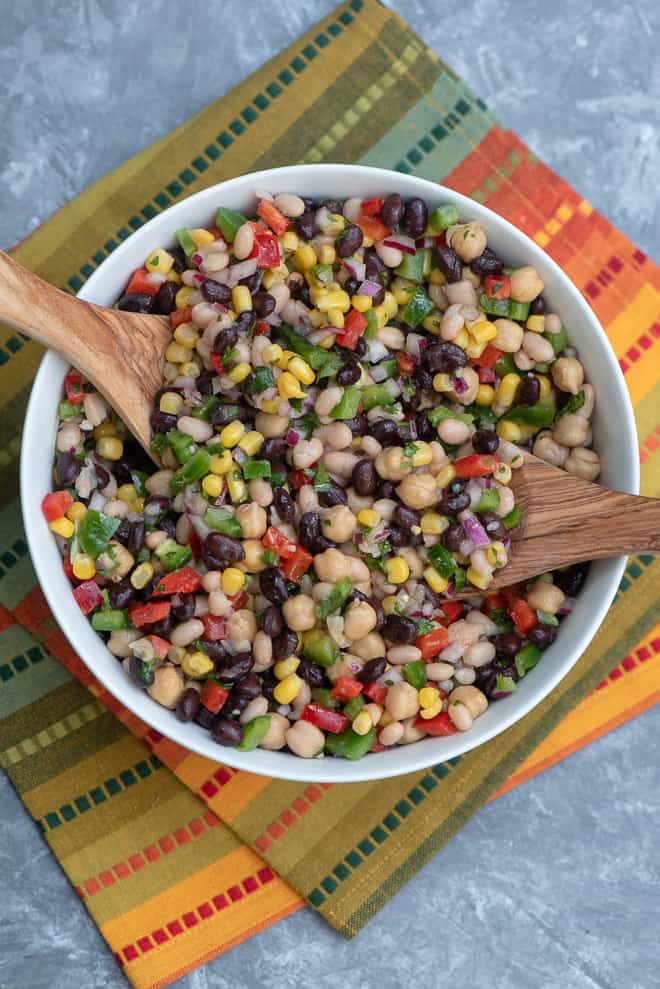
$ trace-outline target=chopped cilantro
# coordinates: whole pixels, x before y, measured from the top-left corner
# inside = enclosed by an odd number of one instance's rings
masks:
[[[268,548],[261,556],[262,561],[268,566],[279,566],[279,559],[278,555]]]

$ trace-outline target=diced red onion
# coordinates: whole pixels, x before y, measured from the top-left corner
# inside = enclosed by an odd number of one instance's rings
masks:
[[[106,499],[99,491],[95,491],[91,496],[89,504],[89,508],[96,511],[101,511],[106,503]]]
[[[408,423],[410,438],[413,441],[418,438],[418,431],[416,422],[414,418],[411,418]]]
[[[388,376],[388,371],[386,367],[382,364],[377,364],[372,367],[371,372],[371,377],[375,383],[380,383],[384,381]]]
[[[474,478],[469,480],[466,490],[470,498],[470,508],[477,504],[481,497],[483,488],[481,483],[481,479],[476,479]]]
[[[469,387],[465,379],[457,375],[452,379],[452,383],[455,391],[458,394],[462,394],[467,391]]]
[[[367,359],[370,363],[375,364],[388,356],[389,352],[386,346],[379,339],[367,340]]]
[[[562,616],[568,615],[572,611],[575,604],[575,599],[567,596],[565,597],[561,607],[558,613]]]
[[[415,239],[415,245],[418,250],[420,249],[431,248],[435,246],[435,238],[431,237],[423,237]]]
[[[490,541],[486,531],[476,516],[470,510],[465,510],[458,515],[466,535],[475,547],[484,549],[490,547]]]
[[[359,281],[364,280],[366,275],[366,265],[363,263],[347,257],[344,261],[344,266],[351,276],[353,278]]]
[[[285,438],[285,442],[290,446],[295,446],[299,442],[301,438],[300,433],[295,430],[291,429],[287,434]]]
[[[496,377],[495,372],[489,368],[479,368],[479,376],[481,383],[490,384],[496,381]]]
[[[410,237],[400,234],[393,234],[384,239],[383,242],[384,246],[396,248],[409,255],[414,255],[416,251],[415,241]]]
[[[381,284],[375,281],[367,279],[363,281],[359,288],[359,293],[374,298],[382,288]]]
[[[253,258],[249,258],[232,265],[229,269],[231,278],[235,285],[243,279],[249,277],[255,273],[257,269],[257,257]]]
[[[191,257],[191,262],[197,265],[201,264],[203,260],[203,258],[202,254],[195,252]]]
[[[271,326],[279,326],[282,322],[282,316],[278,313],[274,312],[265,317],[264,322]]]
[[[444,661],[454,664],[463,656],[466,647],[465,644],[457,641],[450,644],[439,654],[438,659]]]
[[[420,359],[422,347],[426,344],[425,339],[418,334],[414,333],[408,333],[406,339],[406,350],[409,355],[415,358]]]

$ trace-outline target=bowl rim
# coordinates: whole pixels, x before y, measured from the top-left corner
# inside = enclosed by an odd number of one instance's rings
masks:
[[[471,732],[420,742],[404,748],[408,758],[394,768],[385,769],[379,753],[355,762],[330,758],[307,760],[288,753],[266,752],[267,757],[278,756],[281,760],[264,759],[264,749],[242,754],[231,748],[218,749],[217,756],[209,751],[209,733],[200,731],[182,739],[190,725],[180,723],[171,711],[152,701],[146,718],[141,703],[144,693],[127,689],[121,696],[107,684],[102,663],[84,659],[77,643],[84,626],[68,625],[59,619],[60,605],[49,568],[37,550],[44,536],[33,513],[28,510],[31,468],[28,449],[39,442],[36,436],[47,433],[38,419],[42,390],[61,358],[50,350],[44,355],[33,383],[26,413],[20,463],[20,500],[30,555],[42,591],[65,636],[95,678],[133,714],[179,745],[204,757],[253,774],[292,781],[342,783],[386,779],[419,771],[464,754],[496,737],[520,720],[546,698],[576,663],[596,633],[611,604],[624,571],[627,557],[609,559],[604,593],[563,660],[556,659],[553,672],[517,709],[504,710],[495,724],[470,745]],[[295,178],[300,174],[326,176],[326,185],[332,187],[333,176],[354,174],[372,180],[376,189],[383,176],[395,177],[402,191],[432,199],[443,197],[457,204],[462,215],[498,228],[498,234],[524,250],[529,262],[551,271],[565,286],[608,366],[617,394],[609,397],[618,404],[620,430],[626,435],[630,456],[620,471],[627,476],[626,490],[639,492],[639,462],[637,434],[631,400],[616,356],[598,318],[566,273],[532,239],[495,211],[448,187],[423,178],[371,166],[329,163],[318,165],[292,165],[247,173],[209,186],[165,209],[124,241],[93,272],[77,296],[93,302],[96,287],[103,282],[110,259],[113,265],[120,261],[137,235],[163,223],[166,216],[171,221],[205,199],[212,200],[235,187],[268,188],[268,179],[286,174],[295,189]],[[255,758],[269,763],[265,767],[255,766]],[[90,628],[86,618],[81,612],[79,621]]]

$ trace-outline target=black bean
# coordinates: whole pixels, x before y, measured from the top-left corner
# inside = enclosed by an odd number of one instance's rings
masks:
[[[176,537],[176,520],[171,514],[167,514],[159,521],[159,527],[165,531],[170,538],[175,539]]]
[[[377,282],[385,286],[389,285],[391,278],[391,273],[377,254],[373,248],[369,248],[364,255],[366,278],[372,281]]]
[[[181,274],[190,267],[189,266],[184,250],[178,245],[168,248],[169,253],[174,258],[173,268],[177,273]]]
[[[202,558],[206,566],[212,570],[224,569],[227,563],[237,562],[245,558],[245,551],[240,541],[218,532],[210,532],[202,544]]]
[[[494,430],[490,429],[479,429],[472,435],[472,446],[476,453],[481,454],[494,454],[497,450],[499,446],[499,438]]]
[[[263,269],[257,269],[254,273],[239,280],[239,285],[245,285],[253,294],[259,291],[263,277]]]
[[[354,353],[356,357],[361,358],[365,356],[366,352],[366,342],[362,336],[356,342],[354,348]]]
[[[359,285],[359,281],[355,278],[349,277],[343,285],[343,290],[350,296],[352,296],[358,292]]]
[[[128,462],[123,458],[113,463],[113,474],[118,484],[127,484],[132,483],[133,478],[132,477],[131,468]]]
[[[521,647],[521,640],[513,633],[508,632],[499,634],[494,638],[494,644],[498,655],[507,658],[512,658],[518,651]]]
[[[414,641],[417,635],[416,624],[411,619],[397,615],[389,615],[386,619],[382,632],[385,638],[392,642],[399,644],[408,644]]]
[[[298,647],[298,634],[286,627],[280,634],[273,638],[272,643],[273,654],[272,658],[276,662],[295,653]]]
[[[167,511],[170,507],[171,503],[171,499],[163,495],[150,495],[145,503],[144,515],[150,522],[163,512]]]
[[[275,567],[270,567],[259,574],[259,586],[262,595],[275,605],[282,605],[289,597],[289,595],[286,582],[280,570]]]
[[[369,433],[384,447],[395,446],[401,444],[401,435],[398,426],[393,420],[387,419],[377,419],[370,424]]]
[[[225,718],[221,717],[214,719],[210,732],[211,738],[217,743],[223,746],[234,747],[239,744],[243,736],[243,730],[238,722]]]
[[[362,413],[349,420],[344,420],[344,424],[349,428],[353,436],[361,436],[367,434],[369,430],[369,423],[366,414]]]
[[[427,411],[417,412],[415,416],[415,424],[417,432],[417,439],[425,441],[429,441],[437,439],[437,435],[428,418]]]
[[[376,613],[376,623],[375,630],[379,630],[384,626],[386,618],[381,601],[376,596],[372,596],[367,599]]]
[[[374,307],[382,304],[384,300],[385,296],[385,288],[382,284],[375,292],[372,297],[372,304]]]
[[[387,227],[394,228],[400,223],[404,214],[404,209],[401,196],[397,193],[391,193],[384,201],[381,208],[381,217],[383,222]]]
[[[442,545],[451,552],[455,552],[459,550],[461,544],[465,536],[463,528],[460,523],[453,523],[442,534],[441,539]]]
[[[96,486],[99,490],[103,490],[110,482],[110,473],[103,467],[99,464],[95,462],[94,464],[94,468],[97,480],[97,484]]]
[[[162,283],[154,299],[153,312],[162,315],[168,315],[176,309],[175,297],[179,287],[173,282],[167,281]]]
[[[59,454],[57,458],[56,469],[56,481],[58,485],[65,486],[71,486],[80,472],[82,465],[68,450]]]
[[[122,311],[141,313],[150,313],[153,311],[154,297],[147,293],[134,293],[124,295],[117,304],[117,308]]]
[[[413,197],[406,202],[404,212],[402,223],[402,227],[411,237],[416,238],[422,237],[426,228],[428,217],[428,209],[424,200],[418,197]]]
[[[424,365],[431,374],[442,373],[453,373],[467,364],[467,355],[461,347],[451,342],[433,343],[422,351],[422,360]]]
[[[297,675],[307,682],[311,687],[316,688],[324,687],[328,681],[324,668],[311,660],[304,658],[301,661],[296,671]]]
[[[545,313],[546,309],[546,303],[543,295],[538,295],[530,304],[530,309],[529,311],[530,315],[541,315]]]
[[[298,536],[300,544],[307,549],[312,549],[317,540],[321,535],[321,524],[318,512],[307,512],[302,515],[298,527]]]
[[[184,691],[179,700],[175,712],[178,720],[185,723],[193,720],[199,711],[201,701],[200,696],[198,691],[191,687]]]
[[[246,697],[248,701],[260,696],[261,692],[261,686],[258,677],[253,673],[249,673],[236,682],[232,690],[232,697],[238,695]]]
[[[220,330],[215,337],[212,348],[214,352],[221,355],[226,351],[234,346],[238,339],[238,331],[235,323],[230,326]]]
[[[207,302],[214,304],[215,303],[224,305],[230,302],[232,295],[231,290],[228,285],[221,283],[210,278],[206,278],[201,284],[200,289],[201,293]]]
[[[143,519],[139,519],[132,522],[129,537],[127,544],[127,548],[132,555],[136,556],[144,544],[145,540],[145,524]]]
[[[385,657],[377,657],[366,662],[365,664],[356,676],[356,678],[360,683],[367,684],[379,678],[385,671],[387,664]]]
[[[109,603],[112,609],[122,610],[126,608],[130,602],[134,600],[136,596],[136,592],[130,583],[130,581],[127,577],[116,583],[110,583],[107,588]]]
[[[163,412],[156,408],[151,411],[150,418],[150,425],[153,431],[157,433],[166,433],[171,429],[175,429],[177,424],[177,416]]]
[[[409,529],[413,526],[420,526],[420,516],[417,511],[399,503],[394,510],[393,515],[393,521],[405,529]]]
[[[142,660],[134,655],[130,656],[128,667],[129,678],[138,686],[145,689],[154,683],[155,675],[154,677],[155,664],[149,663]]]
[[[340,504],[348,504],[348,497],[346,491],[342,488],[335,484],[332,484],[329,490],[318,494],[319,502],[321,506],[326,508],[333,507]]]
[[[397,549],[411,544],[412,534],[408,531],[394,524],[390,523],[388,527],[388,540],[391,546]]]
[[[118,542],[125,546],[127,545],[130,534],[130,522],[126,519],[122,519],[114,534],[114,539]]]
[[[214,376],[209,370],[203,370],[199,376],[195,379],[195,388],[201,395],[208,395],[212,394],[212,381]]]
[[[529,641],[543,650],[547,649],[556,639],[558,632],[558,628],[554,626],[543,624],[538,624],[526,634]]]
[[[223,682],[232,683],[241,679],[251,672],[254,663],[254,659],[251,652],[241,652],[231,656],[227,655],[217,672],[219,677]]]
[[[554,582],[568,597],[576,597],[579,593],[584,585],[590,566],[588,563],[579,563],[565,570],[555,571],[553,575]]]
[[[337,384],[344,387],[351,385],[357,382],[361,375],[361,371],[357,362],[353,361],[347,361],[337,373],[336,378]]]
[[[197,713],[194,717],[195,722],[205,729],[210,731],[215,720],[215,715],[210,712],[209,710],[202,706],[201,705]]]
[[[501,541],[507,537],[507,531],[504,526],[499,515],[493,511],[488,510],[478,514],[478,516],[481,522],[490,538]]]
[[[434,255],[437,265],[445,276],[448,283],[454,283],[462,280],[462,272],[463,266],[461,260],[453,249],[445,245],[437,244]]]
[[[352,483],[357,494],[363,497],[369,496],[375,493],[378,481],[378,477],[374,463],[371,459],[365,458],[358,461],[355,465],[352,472]]]
[[[212,659],[216,667],[216,670],[224,663],[227,657],[227,652],[222,642],[203,639],[204,645],[204,649],[210,659]]]
[[[346,606],[351,603],[355,601],[368,601],[367,595],[363,592],[356,588],[352,588],[346,600]]]
[[[190,592],[179,592],[172,599],[172,606],[171,613],[177,622],[184,622],[190,620],[194,616],[196,604],[195,594]]]
[[[344,258],[349,257],[355,253],[361,246],[363,241],[363,234],[361,228],[356,224],[350,223],[338,237],[335,242],[335,249],[338,257]]]
[[[412,386],[412,391],[409,393],[402,393],[399,399],[403,408],[407,412],[416,412],[420,407],[422,400],[422,394],[413,379]]]
[[[275,605],[271,605],[265,609],[261,617],[261,628],[268,637],[274,638],[282,633],[284,626],[284,622],[282,614],[279,608]]]
[[[247,311],[244,311],[239,314],[234,324],[239,333],[249,334],[253,328],[256,322],[256,314],[251,310]]]
[[[413,378],[416,383],[421,389],[429,391],[433,389],[433,376],[430,371],[420,365],[416,367],[413,373]]]
[[[317,208],[325,207],[329,212],[338,215],[343,215],[343,203],[338,199],[330,198],[326,198],[319,201]]]
[[[174,628],[174,619],[170,613],[163,619],[150,625],[150,633],[154,634],[166,639],[170,636]]]
[[[295,227],[298,234],[303,240],[308,241],[314,237],[315,229],[315,212],[305,210],[295,221]]]
[[[521,380],[518,389],[516,399],[517,403],[524,406],[533,406],[538,402],[540,395],[540,383],[537,377],[532,374],[526,374]]]
[[[273,437],[265,440],[259,452],[259,458],[268,460],[272,463],[277,461],[281,461],[285,460],[288,449],[288,445],[283,437]]]
[[[499,274],[503,271],[504,264],[494,253],[491,249],[485,248],[483,253],[477,258],[471,262],[470,267],[474,273],[482,275],[488,275]]]
[[[274,689],[279,682],[271,669],[270,669],[260,674],[262,694],[268,701],[278,703],[274,701]]]
[[[392,500],[395,498],[396,493],[394,483],[388,480],[380,480],[377,490],[377,494],[378,498],[384,498]]]
[[[295,504],[289,492],[284,488],[280,487],[273,490],[273,503],[282,522],[294,523],[296,512]]]
[[[455,515],[469,507],[470,503],[470,496],[463,490],[457,492],[447,491],[445,493],[439,501],[438,508],[441,514],[450,515]]]
[[[260,291],[253,296],[253,307],[256,314],[259,319],[263,319],[274,312],[276,304],[275,298],[268,292],[264,291]]]

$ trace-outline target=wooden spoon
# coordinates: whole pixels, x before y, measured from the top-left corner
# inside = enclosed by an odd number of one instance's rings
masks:
[[[50,285],[0,251],[0,321],[62,355],[94,385],[109,403],[152,459],[157,460],[150,447],[151,431],[149,420],[155,394],[162,385],[162,363],[165,350],[172,337],[169,318],[104,308],[78,299]]]
[[[607,489],[552,466],[527,453],[523,465],[512,472],[511,486],[523,514],[522,522],[512,533],[508,564],[495,573],[493,582],[488,586],[488,593],[506,586],[526,581],[542,573],[576,563],[607,557],[641,553],[660,554],[660,499],[636,496]],[[467,587],[455,597],[468,597],[480,593],[473,588]]]

